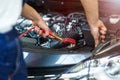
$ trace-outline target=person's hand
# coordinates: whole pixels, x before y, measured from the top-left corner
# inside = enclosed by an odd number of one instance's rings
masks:
[[[104,42],[106,33],[107,31],[107,29],[104,24],[101,20],[98,20],[96,24],[94,25],[92,25],[90,26],[91,30],[91,35],[92,33],[95,43],[95,47],[97,47],[97,46],[100,42]]]
[[[50,31],[47,25],[46,24],[43,26],[42,27],[40,22],[35,23],[37,22],[33,22],[33,24],[35,28],[35,32],[44,37],[45,38],[49,35],[49,31]]]

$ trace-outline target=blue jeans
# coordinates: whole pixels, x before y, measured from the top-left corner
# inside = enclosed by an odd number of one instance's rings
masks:
[[[21,52],[23,52],[21,47],[21,43],[18,37],[17,31],[13,28],[11,31],[4,34],[1,34],[0,32],[0,80],[27,80],[27,70],[23,57],[23,53]]]

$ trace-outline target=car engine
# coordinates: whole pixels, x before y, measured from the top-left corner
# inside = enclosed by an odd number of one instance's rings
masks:
[[[63,44],[58,41],[51,38],[44,38],[39,35],[36,34],[34,30],[31,30],[27,35],[26,33],[25,37],[31,38],[36,40],[35,45],[38,46],[42,47],[43,48],[53,48],[57,49],[62,48],[75,48],[87,46],[92,47],[94,46],[94,41],[90,33],[89,25],[88,24],[86,20],[85,14],[83,12],[79,13],[81,12],[75,12],[71,13],[66,16],[65,17],[62,13],[54,12],[50,12],[46,14],[40,14],[43,18],[51,30],[56,34],[61,37],[66,38],[68,37],[71,38],[75,39],[77,43],[76,46],[77,47],[72,47],[72,46],[67,44]],[[19,33],[20,34],[22,34],[30,28],[32,27],[32,21],[29,20],[24,18],[25,17],[20,17],[18,20],[16,25],[15,26],[15,27]]]

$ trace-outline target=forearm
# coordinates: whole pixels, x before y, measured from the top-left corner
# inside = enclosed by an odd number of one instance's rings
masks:
[[[98,6],[98,0],[80,0],[82,4],[85,11],[88,22],[90,26],[90,27],[95,25],[99,19]]]
[[[38,21],[41,25],[42,26],[47,26],[45,22],[37,11],[26,3],[25,2],[22,12],[22,16],[31,20],[34,22],[38,23]]]

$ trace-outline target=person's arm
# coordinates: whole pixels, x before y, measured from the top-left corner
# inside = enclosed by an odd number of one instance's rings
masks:
[[[95,48],[99,43],[101,37],[101,41],[104,42],[105,36],[107,29],[104,24],[99,18],[98,2],[98,1],[99,0],[80,0],[82,4],[86,14],[87,20],[89,24],[91,30],[91,34],[92,34],[95,41]]]
[[[23,7],[22,14],[21,13],[22,16],[31,20],[39,26],[40,28],[37,27],[35,27],[35,31],[44,37],[48,36],[49,32],[49,29],[47,25],[40,15],[36,10],[26,3],[25,3]],[[45,30],[45,33],[41,33],[43,32],[39,29],[42,28],[43,29]]]

